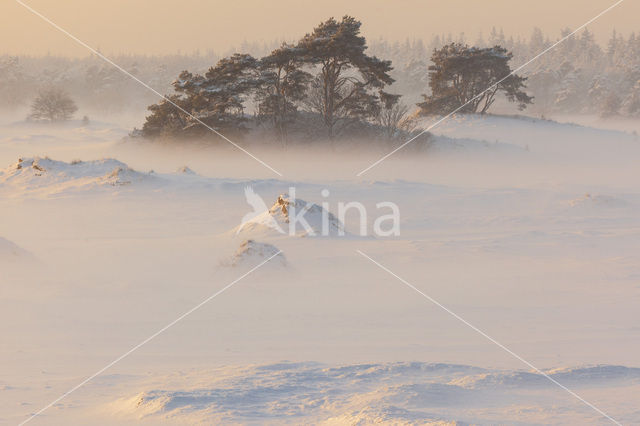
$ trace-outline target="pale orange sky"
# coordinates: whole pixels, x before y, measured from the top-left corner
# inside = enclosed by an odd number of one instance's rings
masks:
[[[106,54],[129,53],[155,54],[214,50],[222,53],[246,40],[251,41],[296,40],[329,16],[353,15],[362,21],[364,35],[371,38],[385,37],[390,40],[403,40],[408,37],[429,39],[433,34],[465,33],[468,40],[474,41],[480,32],[487,36],[492,26],[502,27],[506,33],[528,37],[535,25],[556,38],[563,27],[576,28],[612,4],[615,0],[407,0],[364,0],[340,1],[274,0],[270,1],[140,0],[23,0],[29,5],[93,47],[98,47]],[[55,54],[85,56],[87,51],[12,0],[1,0],[0,5],[0,53],[21,54]],[[632,31],[640,32],[640,0],[627,0],[589,27],[601,41],[606,39],[614,28],[626,35]]]

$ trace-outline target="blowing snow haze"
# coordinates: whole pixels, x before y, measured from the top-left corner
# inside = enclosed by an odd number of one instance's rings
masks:
[[[639,424],[640,183],[640,48],[639,5],[633,1],[489,2],[434,1],[382,2],[182,2],[66,2],[14,1],[2,2],[0,77],[0,424],[407,424]]]

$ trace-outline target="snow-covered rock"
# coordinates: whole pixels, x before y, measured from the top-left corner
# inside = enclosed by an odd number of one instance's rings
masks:
[[[287,194],[280,195],[272,206],[268,210],[260,197],[251,195],[251,192],[246,191],[247,200],[253,207],[255,211],[244,216],[241,224],[232,231],[237,235],[255,237],[269,235],[292,235],[300,237],[311,236],[338,236],[347,235],[344,229],[344,225],[329,211],[318,205],[298,198],[291,200]],[[294,212],[297,219],[294,219]]]
[[[192,175],[196,175],[196,173],[191,169],[187,166],[186,165],[179,168],[178,167],[177,173],[181,174]]]

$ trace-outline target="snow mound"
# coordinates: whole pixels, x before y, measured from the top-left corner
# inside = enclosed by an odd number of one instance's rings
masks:
[[[26,192],[33,191],[37,192],[48,191],[53,194],[73,190],[85,189],[94,187],[109,186],[122,186],[145,180],[152,179],[152,175],[138,172],[130,168],[126,164],[114,159],[105,159],[93,161],[73,161],[69,163],[43,158],[36,157],[20,159],[14,164],[0,172],[0,184]]]
[[[265,236],[282,234],[287,235],[294,235],[299,237],[314,236],[345,236],[349,234],[344,230],[344,225],[329,211],[318,205],[298,198],[292,200],[285,193],[279,196],[271,208],[267,209],[259,197],[255,198],[249,191],[245,191],[248,202],[254,207],[254,212],[245,215],[240,225],[232,230],[235,234],[243,236]],[[294,212],[297,220],[292,218]]]
[[[0,237],[0,263],[20,261],[28,260],[32,259],[32,254],[10,241]]]
[[[231,263],[232,266],[255,266],[280,253],[280,255],[269,261],[283,266],[286,265],[286,260],[284,256],[277,247],[271,244],[258,242],[253,240],[247,240],[242,242],[235,254],[233,255]]]

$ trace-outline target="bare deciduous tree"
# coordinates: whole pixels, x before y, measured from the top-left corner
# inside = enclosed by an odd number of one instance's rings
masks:
[[[381,106],[380,111],[377,117],[377,122],[383,129],[385,137],[391,140],[397,137],[401,133],[411,133],[416,127],[416,123],[415,118],[409,116],[409,107],[399,102],[400,95],[389,94],[382,91],[380,92]]]
[[[31,113],[29,118],[34,120],[41,121],[57,122],[70,120],[78,108],[75,103],[65,91],[55,88],[48,88],[40,91],[38,95],[33,102],[31,108]]]

